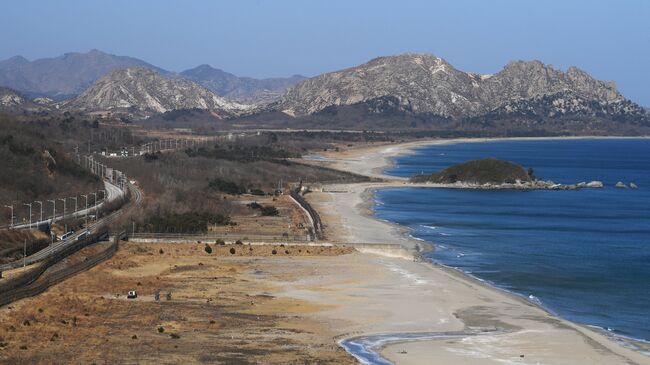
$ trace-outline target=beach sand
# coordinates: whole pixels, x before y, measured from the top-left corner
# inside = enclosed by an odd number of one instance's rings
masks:
[[[429,263],[371,254],[359,253],[336,258],[328,267],[317,267],[322,275],[310,282],[308,287],[297,287],[285,282],[285,295],[332,305],[336,308],[311,314],[324,319],[341,331],[339,339],[364,335],[401,332],[442,332],[475,329],[487,332],[475,336],[388,344],[379,351],[384,357],[399,364],[650,364],[650,357],[621,345],[602,333],[559,318],[515,295],[499,290],[451,269]],[[324,186],[323,191],[307,194],[308,199],[322,215],[328,238],[341,242],[400,244],[413,252],[420,243],[407,237],[403,228],[373,218],[369,210],[373,190],[385,184],[361,183]],[[330,152],[326,154],[328,166],[384,179],[394,186],[405,184],[402,180],[381,175],[381,171],[389,162],[390,156],[411,152],[413,148],[432,143],[454,143],[449,141],[429,141],[395,145],[382,145],[351,149],[338,153]]]

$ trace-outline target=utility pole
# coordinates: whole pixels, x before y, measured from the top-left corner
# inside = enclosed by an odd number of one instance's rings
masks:
[[[57,199],[63,201],[63,218],[62,218],[64,222],[65,222],[66,214],[66,199],[64,198],[62,199]],[[64,232],[67,233],[67,224],[68,223],[64,223]]]
[[[102,192],[103,198],[103,200],[101,201],[106,202],[106,191],[104,190],[100,190],[97,192]],[[97,216],[97,220],[99,218],[98,214]],[[97,211],[96,212],[97,214]]]
[[[56,200],[48,200],[49,203],[50,201],[53,205],[53,209],[52,222],[52,226],[55,222],[56,214]]]
[[[36,204],[37,202],[40,206],[40,216],[39,223],[42,223],[43,221],[43,205],[42,201],[35,201]]]
[[[95,217],[96,221],[98,219],[97,212],[97,194],[96,192],[92,192],[94,193],[90,193],[94,196],[94,200],[95,214],[96,212]]]
[[[70,199],[74,199],[75,205],[74,212],[74,216],[76,216],[77,210],[77,198],[76,196],[74,197],[70,197]]]
[[[29,228],[31,231],[32,227],[32,203],[24,203],[24,205],[29,207]]]
[[[26,266],[26,245],[27,239],[25,239],[24,242],[24,249],[23,264],[23,268],[27,267]]]
[[[88,220],[88,195],[80,195],[80,196],[85,198],[85,224],[87,228]]]
[[[11,220],[10,229],[13,229],[14,223],[14,209],[13,205],[5,205],[4,207],[10,208],[11,212]]]

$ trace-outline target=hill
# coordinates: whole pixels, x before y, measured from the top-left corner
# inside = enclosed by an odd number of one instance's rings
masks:
[[[33,125],[23,122],[16,122],[11,117],[0,115],[0,171],[0,204],[18,204],[16,209],[24,209],[20,204],[40,199],[48,199],[61,198],[65,196],[73,196],[77,193],[86,193],[102,189],[100,180],[81,167],[69,157],[65,153],[61,147],[48,140],[48,136],[43,133],[38,125]],[[2,217],[5,217],[6,209],[3,209]]]
[[[493,158],[487,158],[483,159],[469,161],[451,166],[439,172],[426,175],[417,175],[410,179],[414,182],[425,182],[445,184],[452,184],[457,182],[475,185],[480,185],[489,184],[493,185],[504,184],[510,184],[519,181],[523,183],[533,181],[532,171],[528,172],[522,167],[513,163]]]

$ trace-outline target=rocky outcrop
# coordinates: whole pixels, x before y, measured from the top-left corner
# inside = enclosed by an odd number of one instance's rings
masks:
[[[181,109],[206,109],[221,117],[235,116],[248,110],[247,106],[229,101],[190,81],[182,79],[171,79],[163,77],[155,72],[144,68],[131,68],[122,70],[116,70],[103,77],[74,99],[64,104],[64,108],[87,111],[127,113],[136,116],[147,116],[158,113]]]
[[[457,70],[442,58],[425,54],[405,54],[396,56],[378,58],[359,66],[321,75],[301,82],[288,90],[276,107],[292,116],[312,114],[332,106],[350,105],[386,97],[394,97],[399,103],[400,108],[415,113],[425,113],[446,117],[474,117],[492,114],[499,116],[503,115],[536,113],[545,116],[576,113],[587,115],[599,114],[626,114],[645,115],[645,111],[637,105],[626,100],[617,90],[613,83],[596,80],[583,71],[573,66],[564,72],[537,61],[514,61],[505,66],[503,70],[493,75],[479,75]]]
[[[8,88],[0,87],[0,111],[8,112],[12,113],[31,112],[36,112],[40,111],[47,110],[49,106],[44,106],[29,100],[18,92],[14,90]]]

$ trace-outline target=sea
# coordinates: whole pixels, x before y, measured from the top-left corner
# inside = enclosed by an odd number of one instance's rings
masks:
[[[423,188],[399,188],[381,189],[376,192],[374,210],[376,217],[408,227],[412,236],[433,243],[434,250],[426,254],[430,260],[459,270],[495,286],[519,295],[568,320],[600,328],[617,336],[648,341],[650,337],[650,139],[607,139],[501,140],[424,146],[411,154],[394,158],[394,165],[386,170],[386,174],[407,177],[416,174],[433,172],[464,161],[489,157],[507,160],[533,169],[536,176],[545,180],[568,184],[596,180],[604,182],[604,188],[567,191],[536,190],[532,191]],[[637,189],[614,187],[619,182],[637,184]]]

